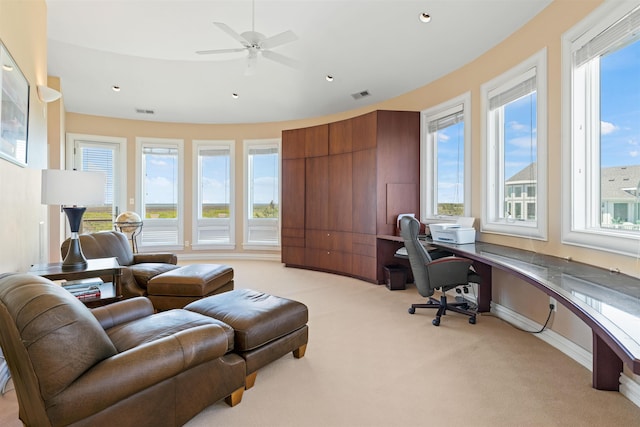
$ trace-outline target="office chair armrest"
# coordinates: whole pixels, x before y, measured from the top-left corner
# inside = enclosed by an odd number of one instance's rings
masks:
[[[445,286],[466,285],[469,281],[469,274],[472,261],[469,259],[458,257],[447,257],[438,259],[427,264],[426,266],[429,277],[429,284],[431,288],[439,288]]]

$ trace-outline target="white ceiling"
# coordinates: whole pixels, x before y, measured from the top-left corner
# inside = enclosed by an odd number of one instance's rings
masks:
[[[208,123],[255,123],[309,118],[346,111],[389,99],[420,87],[468,63],[507,37],[547,6],[552,0],[443,0],[421,1],[393,0],[256,0],[254,16],[251,1],[127,0],[48,0],[48,74],[60,77],[66,111],[111,117],[168,122]],[[255,19],[255,30],[269,37],[290,29],[299,37],[297,41],[277,47],[272,51],[296,60],[300,65],[294,69],[259,56],[255,75],[245,76],[246,52],[199,56],[194,51],[240,47],[240,43],[211,23],[223,22],[239,33],[252,29],[252,14]],[[431,23],[423,24],[417,19],[422,11],[432,15]],[[370,96],[356,100],[350,95],[369,90]],[[154,110],[154,115],[137,113],[135,109]],[[325,80],[327,74],[335,77],[331,84]],[[114,85],[120,86],[120,92],[112,91]]]

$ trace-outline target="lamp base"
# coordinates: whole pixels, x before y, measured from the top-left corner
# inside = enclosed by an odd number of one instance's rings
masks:
[[[62,271],[77,270],[81,270],[87,268],[87,261],[82,251],[78,234],[83,214],[86,209],[85,207],[65,207],[64,210],[68,218],[71,231],[70,245],[67,253],[63,261],[62,266]]]

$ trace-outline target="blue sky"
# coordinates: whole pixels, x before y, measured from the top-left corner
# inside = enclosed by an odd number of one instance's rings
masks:
[[[635,43],[608,55],[603,56],[601,60],[601,135],[601,167],[632,165],[640,164],[640,40]]]

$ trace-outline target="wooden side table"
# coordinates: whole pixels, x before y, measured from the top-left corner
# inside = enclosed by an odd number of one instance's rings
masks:
[[[105,305],[116,301],[122,298],[121,287],[121,282],[122,268],[118,262],[116,257],[112,258],[105,258],[91,259],[87,260],[87,267],[80,270],[67,271],[62,269],[62,263],[35,264],[30,268],[29,273],[47,278],[51,280],[75,280],[106,276],[112,276],[112,281],[113,295],[103,291],[101,298],[98,300],[81,301],[90,307]]]

